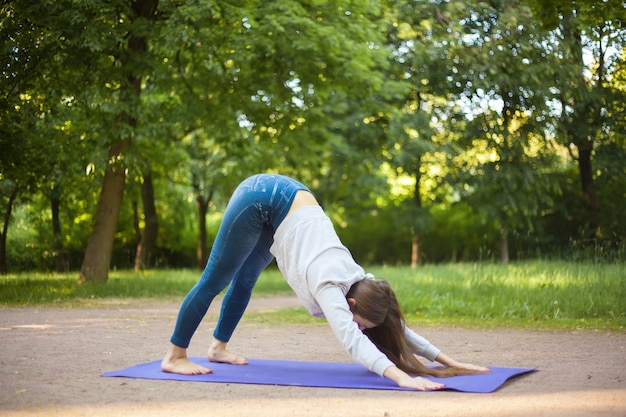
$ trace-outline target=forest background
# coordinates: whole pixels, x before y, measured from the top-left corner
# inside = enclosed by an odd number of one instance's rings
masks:
[[[0,150],[0,272],[37,270],[76,271],[80,281],[107,281],[110,269],[203,268],[228,197],[241,179],[259,172],[275,172],[295,177],[310,186],[334,222],[341,237],[361,264],[400,264],[541,258],[623,260],[626,238],[626,66],[626,6],[619,0],[370,1],[146,0],[12,0],[1,5]]]

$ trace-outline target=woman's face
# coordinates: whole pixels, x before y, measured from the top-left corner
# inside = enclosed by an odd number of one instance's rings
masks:
[[[353,321],[357,323],[359,330],[363,331],[370,328],[376,327],[376,325],[357,314],[353,314]]]
[[[355,307],[357,303],[354,298],[348,298],[347,300],[351,311],[353,315],[353,320],[358,326],[359,330],[363,331],[377,326],[377,325],[361,316],[360,314],[354,312]]]

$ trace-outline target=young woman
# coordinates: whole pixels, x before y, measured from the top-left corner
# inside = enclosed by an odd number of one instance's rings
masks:
[[[246,179],[237,187],[227,207],[206,267],[200,279],[183,301],[171,340],[170,348],[162,361],[162,371],[183,374],[207,374],[213,371],[189,361],[186,352],[192,337],[215,297],[230,284],[223,300],[219,317],[208,352],[209,361],[246,365],[248,360],[228,351],[226,347],[248,304],[253,287],[261,273],[275,257],[280,270],[306,309],[313,315],[326,318],[335,335],[351,357],[371,371],[394,381],[400,386],[420,390],[439,389],[445,386],[413,375],[428,375],[445,376],[469,373],[488,372],[487,368],[458,362],[444,354],[425,339],[406,327],[395,295],[385,280],[376,280],[354,261],[351,254],[339,239],[332,224],[308,188],[299,182],[281,175],[259,174]],[[422,365],[415,355],[439,362],[447,368],[431,369]]]

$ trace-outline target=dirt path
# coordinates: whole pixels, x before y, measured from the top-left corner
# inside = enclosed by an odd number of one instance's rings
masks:
[[[416,330],[452,356],[462,360],[493,366],[527,367],[540,366],[540,371],[514,379],[493,394],[465,394],[448,391],[423,393],[227,384],[208,384],[99,377],[102,372],[162,358],[179,305],[141,301],[132,305],[115,305],[99,308],[0,308],[0,416],[186,416],[221,416],[339,416],[343,417],[450,416],[626,416],[626,332],[580,331],[469,330],[431,327]],[[247,322],[245,316],[230,345],[232,350],[253,358],[331,361],[350,361],[325,324],[301,326],[288,325],[279,327]],[[190,356],[202,356],[209,340],[216,306],[212,308],[190,347]],[[254,299],[251,308],[258,311],[275,306],[298,306],[294,298]]]

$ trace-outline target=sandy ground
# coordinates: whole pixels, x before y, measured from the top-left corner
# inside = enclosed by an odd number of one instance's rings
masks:
[[[432,392],[406,392],[159,381],[100,377],[100,373],[162,358],[178,309],[177,304],[140,301],[95,308],[0,308],[0,416],[219,416],[223,417],[246,416],[376,416],[380,417],[413,416],[626,416],[626,332],[586,331],[533,331],[506,329],[473,330],[431,327],[416,330],[456,359],[489,366],[540,367],[539,371],[512,380],[492,394],[471,394],[448,391]],[[229,346],[232,350],[251,358],[332,361],[350,361],[326,325],[279,326],[247,321],[245,317]],[[190,356],[204,356],[219,303],[215,303],[192,342]],[[295,298],[254,298],[250,309],[260,311],[277,306],[298,306]]]

